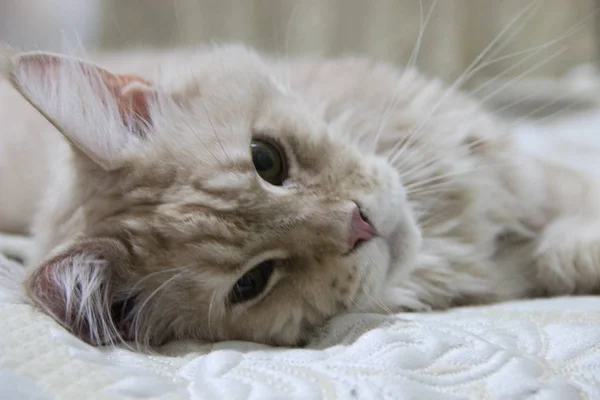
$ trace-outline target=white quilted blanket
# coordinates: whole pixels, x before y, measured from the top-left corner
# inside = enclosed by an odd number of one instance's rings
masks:
[[[124,349],[102,350],[90,347],[73,337],[47,317],[15,299],[8,287],[2,287],[0,294],[0,399],[36,400],[57,399],[348,399],[600,399],[600,297],[563,298],[516,302],[477,308],[464,308],[436,314],[348,315],[334,319],[306,349],[272,348],[251,343],[229,342],[214,344],[175,343],[164,347],[159,354],[144,355]],[[0,259],[0,265],[10,262]]]

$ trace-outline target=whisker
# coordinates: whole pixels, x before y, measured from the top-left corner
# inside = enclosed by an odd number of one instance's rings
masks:
[[[511,42],[522,30],[525,26],[537,13],[545,1],[546,0],[532,0],[531,8],[526,10],[526,14],[522,21],[512,31],[505,39],[503,43],[499,44],[489,55],[490,58],[495,57],[503,51]]]
[[[449,183],[451,182],[446,182],[442,185],[438,185],[437,187],[429,188],[422,188],[411,192],[406,194],[411,198],[427,196],[436,195],[440,198],[443,194],[451,192],[453,190],[454,186]]]
[[[495,90],[484,98],[480,100],[480,104],[484,104],[499,93],[501,92],[511,85],[523,79],[527,75],[544,65],[561,54],[568,48],[563,47],[552,54],[504,84]],[[408,146],[408,141],[402,141],[402,147],[394,154],[387,157],[391,163],[395,163],[397,160],[403,153]],[[408,164],[415,156],[415,152],[403,160],[403,164]],[[432,120],[430,114],[430,118],[426,123],[421,126],[418,126],[417,129],[423,129],[430,123],[435,120],[435,116]],[[414,131],[409,132],[409,136],[417,137]],[[430,142],[435,139],[429,139]],[[393,147],[392,152],[395,151]]]
[[[140,285],[147,280],[157,275],[166,273],[170,273],[175,271],[179,271],[190,268],[190,266],[184,266],[182,267],[177,267],[153,272],[139,279],[132,287],[128,293],[128,297],[131,296]]]
[[[393,315],[394,313],[391,309],[384,304],[384,303],[372,296],[368,290],[366,285],[364,285],[364,281],[361,282],[362,287],[362,291],[367,298],[368,298],[372,305],[374,305],[384,311],[385,315]]]
[[[430,167],[434,166],[438,163],[446,159],[446,153],[441,153],[434,157],[431,157],[419,162],[412,166],[407,170],[403,170],[404,166],[406,166],[410,163],[407,161],[412,161],[410,157],[404,158],[401,162],[396,164],[396,168],[404,179],[412,179],[412,175],[425,170]],[[501,134],[491,137],[481,137],[458,146],[458,149],[464,148],[469,151],[480,145],[498,140],[507,136],[512,135],[512,129],[505,129]]]
[[[577,104],[578,102],[575,100],[556,111],[538,119],[532,120],[531,119],[530,123],[535,124],[539,124],[539,123],[551,118],[555,117],[567,111]],[[519,123],[524,121],[523,120],[519,120],[511,125],[511,126],[515,126]]]
[[[494,63],[520,55],[525,54],[528,52],[533,52],[533,53],[513,65],[483,84],[468,93],[471,96],[482,89],[516,68],[532,57],[536,55],[541,51],[549,46],[549,43],[523,51],[521,51],[498,58],[487,62],[474,69],[470,75],[475,73],[484,68]],[[391,163],[396,162],[403,152],[408,146],[406,145],[408,140],[403,143],[399,143],[394,147],[388,156]],[[506,109],[525,101],[533,95],[533,92],[524,98],[518,100],[491,113],[496,114]],[[411,133],[408,135],[417,135],[417,132]],[[397,150],[394,148],[399,147]],[[425,124],[423,128],[427,125]]]
[[[196,137],[209,153],[215,160],[216,162],[220,164],[221,162],[205,143],[202,139],[201,136],[197,130],[190,123],[186,118],[182,118],[182,119],[190,131],[193,132]]]
[[[500,79],[525,63],[545,49],[550,46],[541,46],[531,51],[530,49],[531,53],[495,76],[489,79],[488,80],[472,90],[468,92],[468,95],[473,96],[480,92]],[[520,52],[512,54],[493,61],[499,61],[511,58],[517,55],[525,54],[527,52]]]
[[[226,152],[222,143],[216,130],[209,112],[203,99],[202,99],[201,103],[205,112],[206,116],[214,134],[223,152],[229,163],[231,163],[231,160]]]
[[[526,95],[521,98],[516,100],[501,107],[495,108],[491,113],[494,115],[500,115],[505,111],[528,100],[532,98],[535,94],[534,92],[530,92],[530,93]]]
[[[465,70],[444,93],[431,109],[429,113],[423,118],[419,124],[409,132],[407,141],[403,142],[402,146],[410,146],[410,139],[415,137],[417,133],[421,131],[427,124],[432,115],[437,111],[456,90],[470,78],[469,74],[486,56],[497,43],[506,33],[521,17],[525,13],[540,0],[534,0],[523,10],[516,15],[502,30],[480,53]],[[393,146],[392,151],[393,152],[397,151],[397,146]]]
[[[558,98],[550,101],[543,104],[512,123],[511,126],[516,126],[520,124],[534,116],[540,112],[552,106],[557,103],[558,103],[564,99],[564,96],[561,96]],[[575,103],[574,101],[573,104]]]
[[[528,69],[523,73],[504,84],[482,99],[480,100],[481,104],[484,104],[499,93],[500,93],[508,87],[513,84],[518,82],[524,78],[525,76],[538,69],[563,53],[567,50],[567,46],[560,48],[560,49]]]
[[[492,169],[500,167],[514,166],[522,164],[519,162],[507,162],[503,163],[497,163],[485,165],[463,171],[454,172],[432,177],[427,179],[421,180],[405,186],[407,190],[407,194],[412,194],[421,193],[425,190],[429,190],[438,186],[443,186],[453,183],[450,181],[446,181],[437,183],[434,185],[428,185],[432,182],[438,181],[443,179],[459,177],[483,171],[483,170]]]
[[[425,18],[423,18],[423,4],[422,0],[419,1],[420,8],[420,27],[418,36],[408,61],[407,66],[409,69],[415,66],[419,55],[425,31],[430,19],[437,4],[438,0],[434,0],[429,8],[428,12]]]
[[[423,2],[420,0],[419,4],[420,8],[420,27],[418,36],[406,66],[403,70],[398,82],[403,82],[407,71],[414,67],[420,51],[423,36],[432,14],[438,0],[434,0],[428,11],[427,16],[424,18]],[[396,108],[401,92],[398,87],[396,89],[396,94],[388,106],[381,120],[378,128],[374,136],[373,143],[377,143],[385,125],[388,123],[392,113]]]
[[[368,299],[372,305],[374,305],[384,311],[386,315],[393,315],[394,312],[382,302],[371,295],[367,289],[369,287],[366,283],[367,278],[372,277],[373,272],[370,268],[365,274],[361,274],[359,281],[359,286],[362,292]],[[357,304],[358,309],[362,308],[353,300],[354,303]]]
[[[160,291],[164,289],[187,271],[184,270],[174,275],[161,284],[154,290],[150,294],[136,311],[134,318],[134,335],[136,342],[141,343],[148,343],[149,328],[147,329],[146,336],[143,342],[140,342],[139,337],[140,331],[141,317],[142,313],[152,298],[154,298]]]
[[[528,53],[533,51],[535,55],[540,51],[560,42],[570,37],[582,29],[587,24],[589,19],[594,17],[600,10],[599,8],[592,11],[591,14],[583,18],[574,25],[567,29],[557,37],[541,45],[532,47],[512,54],[508,56],[504,56],[499,59],[496,59],[495,61],[519,55]],[[472,95],[478,92],[482,89],[494,83],[501,75],[505,75],[506,70],[500,74],[481,85],[468,94]],[[514,66],[510,66],[507,70],[512,70]]]
[[[436,157],[427,159],[420,163],[418,163],[407,170],[403,170],[403,166],[407,163],[402,163],[396,166],[398,171],[399,171],[402,178],[406,180],[410,178],[414,174],[419,171],[423,171],[423,170],[433,166],[443,160],[446,156],[443,154]]]

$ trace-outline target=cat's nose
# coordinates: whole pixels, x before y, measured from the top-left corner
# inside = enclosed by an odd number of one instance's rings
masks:
[[[350,251],[354,250],[360,243],[365,242],[369,240],[374,236],[375,232],[372,225],[371,225],[366,217],[362,213],[358,206],[356,206],[353,211],[351,219],[350,237],[348,242]]]

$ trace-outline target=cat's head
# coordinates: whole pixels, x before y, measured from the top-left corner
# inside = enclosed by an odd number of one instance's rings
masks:
[[[73,146],[76,189],[64,200],[78,203],[84,225],[79,233],[53,251],[28,279],[25,285],[32,300],[79,337],[96,344],[126,339],[154,345],[173,338],[194,338],[210,340],[242,339],[289,346],[308,340],[311,330],[342,311],[368,308],[393,268],[400,268],[414,256],[420,240],[400,178],[388,162],[357,145],[323,121],[309,106],[282,85],[258,55],[240,46],[216,48],[193,59],[177,73],[169,72],[153,83],[136,76],[117,75],[89,63],[51,54],[20,54],[11,59],[11,79],[20,92],[58,128]]]

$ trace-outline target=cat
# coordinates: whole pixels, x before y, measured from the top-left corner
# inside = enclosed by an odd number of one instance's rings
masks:
[[[4,52],[2,70],[7,82],[41,114],[31,113],[36,130],[0,131],[0,143],[5,147],[4,176],[23,164],[34,170],[23,179],[45,181],[43,194],[16,196],[18,182],[0,179],[0,216],[18,215],[0,228],[17,232],[30,223],[33,239],[23,289],[30,301],[81,339],[96,346],[132,342],[145,349],[174,339],[247,340],[273,345],[300,346],[310,341],[313,331],[338,314],[352,311],[386,313],[416,310],[439,310],[458,305],[487,303],[535,296],[592,293],[600,286],[600,196],[597,183],[593,178],[523,151],[505,123],[469,97],[411,68],[403,69],[362,58],[322,60],[276,60],[241,44],[207,47],[170,60],[166,57],[142,72],[103,66],[61,54]]]

